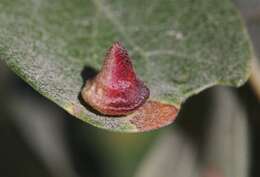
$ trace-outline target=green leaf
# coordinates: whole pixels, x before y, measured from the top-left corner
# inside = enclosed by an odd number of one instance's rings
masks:
[[[248,38],[237,11],[229,0],[218,1],[212,0],[164,0],[160,1],[152,0],[139,1],[139,0],[128,1],[114,0],[94,0],[90,1],[78,0],[0,0],[0,58],[4,60],[8,66],[36,90],[78,118],[98,127],[117,131],[134,132],[151,130],[167,125],[174,120],[181,104],[190,96],[216,84],[239,86],[247,80],[249,73],[249,64],[252,53]],[[106,51],[115,40],[120,40],[128,48],[133,59],[135,69],[142,80],[146,82],[151,92],[150,101],[131,115],[119,118],[107,117],[98,115],[84,107],[78,97],[85,80],[82,76],[82,72],[89,75],[95,70],[100,69]]]

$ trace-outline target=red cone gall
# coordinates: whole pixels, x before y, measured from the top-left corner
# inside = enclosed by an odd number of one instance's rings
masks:
[[[142,81],[138,79],[135,72],[126,48],[124,48],[120,42],[115,42],[112,46],[108,51],[106,56],[101,70],[93,80],[87,80],[86,84],[81,93],[84,100],[91,106],[96,110],[105,115],[124,115],[128,114],[132,112],[145,103],[145,102],[149,96],[149,90]]]

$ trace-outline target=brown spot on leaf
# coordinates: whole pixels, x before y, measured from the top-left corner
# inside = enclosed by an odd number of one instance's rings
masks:
[[[139,131],[147,131],[165,126],[171,123],[175,120],[179,110],[176,106],[168,104],[161,103],[157,101],[147,101],[144,105],[139,108],[133,115],[133,118],[129,121],[137,127]]]

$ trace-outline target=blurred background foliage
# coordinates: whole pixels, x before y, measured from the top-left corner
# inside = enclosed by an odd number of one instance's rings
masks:
[[[243,87],[236,89],[217,87],[209,89],[189,99],[184,105],[175,123],[165,128],[150,132],[138,134],[121,134],[98,129],[73,118],[67,113],[51,102],[41,96],[7,69],[5,65],[0,62],[0,99],[1,103],[0,114],[0,135],[1,139],[0,154],[0,177],[132,177],[245,177],[249,176],[254,177],[260,176],[259,166],[260,162],[260,145],[259,141],[260,135],[260,109],[259,105],[260,95],[260,73],[260,0],[236,0],[235,2],[245,20],[256,51],[256,57],[253,64],[254,70],[250,79]]]

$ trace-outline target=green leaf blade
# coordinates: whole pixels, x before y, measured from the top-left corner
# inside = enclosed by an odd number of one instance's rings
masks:
[[[0,56],[13,70],[36,90],[75,116],[89,123],[102,128],[118,131],[145,131],[167,125],[174,120],[178,112],[179,106],[192,95],[217,84],[239,86],[247,80],[249,73],[249,65],[252,53],[248,38],[239,15],[229,0],[222,1],[206,0],[195,1],[189,0],[182,1],[172,0],[154,1],[146,0],[141,2],[136,0],[127,2],[118,0],[112,1],[97,0],[89,1],[77,0],[73,1],[65,0],[35,0],[29,1],[25,0],[17,1],[1,0],[0,5]],[[135,114],[120,118],[113,118],[97,115],[84,107],[79,99],[79,93],[85,81],[82,75],[84,67],[94,70],[100,70],[106,50],[116,40],[122,41],[129,50],[136,70],[141,79],[145,81],[151,91],[151,100],[165,104],[172,104],[177,111],[169,118],[162,123],[155,122],[152,127],[141,130],[133,122]]]

